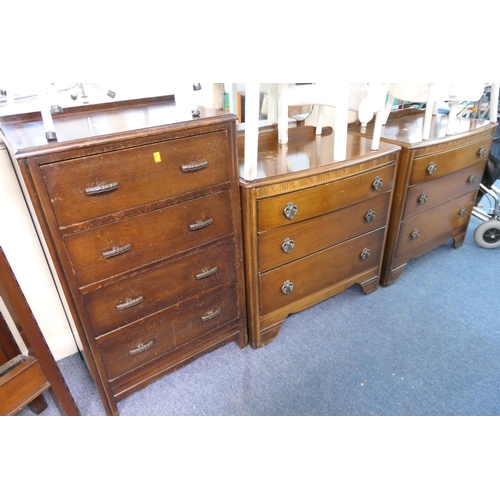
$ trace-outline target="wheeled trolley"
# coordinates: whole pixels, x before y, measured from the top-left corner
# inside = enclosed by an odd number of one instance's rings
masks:
[[[500,248],[500,189],[494,184],[500,176],[500,160],[490,153],[485,173],[482,180],[476,201],[476,205],[473,209],[472,214],[476,217],[483,221],[474,231],[474,238],[477,245],[483,248]],[[485,206],[485,198],[489,203],[489,207]]]

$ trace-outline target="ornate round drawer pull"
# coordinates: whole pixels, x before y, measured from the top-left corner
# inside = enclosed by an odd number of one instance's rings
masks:
[[[152,340],[146,344],[140,344],[134,349],[129,351],[129,356],[133,356],[148,350],[154,345],[154,341]]]
[[[380,191],[383,185],[383,179],[378,176],[377,176],[374,181],[372,185],[373,189],[377,191]]]
[[[292,219],[297,215],[298,211],[298,207],[294,204],[292,202],[288,202],[284,210],[284,213],[285,217],[291,220]]]
[[[209,226],[213,223],[213,218],[209,218],[208,220],[202,221],[197,221],[196,223],[192,224],[189,225],[189,229],[190,231],[194,231],[199,230],[205,228]]]
[[[132,246],[131,244],[127,244],[121,247],[116,247],[110,250],[102,252],[102,256],[105,258],[111,258],[122,254],[127,252],[131,250]]]
[[[91,187],[85,188],[85,194],[89,196],[91,196],[116,190],[119,186],[119,182],[112,182],[112,183]]]
[[[428,167],[427,170],[428,174],[430,175],[434,175],[436,173],[437,169],[437,165],[433,162],[431,162]]]
[[[365,216],[365,220],[369,223],[371,223],[375,220],[376,216],[376,212],[374,210],[370,209],[368,211]]]
[[[364,261],[366,261],[371,255],[371,250],[367,248],[364,248],[360,255],[360,258]]]
[[[201,280],[213,275],[218,272],[218,267],[214,267],[214,268],[206,270],[203,271],[195,276],[196,280]]]
[[[474,174],[472,174],[469,178],[467,182],[469,183],[467,184],[474,184],[474,183],[476,179],[476,175]]]
[[[287,280],[282,286],[281,290],[283,294],[288,295],[293,291],[294,285],[293,283]]]
[[[428,195],[425,193],[423,193],[419,198],[418,200],[419,204],[423,205],[424,204],[426,203],[428,199]]]
[[[414,229],[414,230],[411,234],[411,239],[413,240],[417,240],[419,238],[420,234],[419,230],[418,229]]]
[[[138,305],[144,301],[144,296],[140,296],[134,299],[127,298],[124,303],[117,304],[116,307],[117,310],[120,311],[133,307]]]
[[[459,217],[464,217],[467,213],[467,212],[466,208],[461,208],[461,210],[459,212]]]
[[[481,147],[478,152],[478,157],[482,158],[485,154],[486,150],[484,147]]]
[[[294,248],[295,244],[295,241],[289,238],[286,238],[283,242],[281,247],[284,253],[290,254]]]
[[[205,315],[201,317],[201,321],[205,322],[213,319],[221,314],[222,310],[221,308],[218,309],[214,311],[211,311]]]

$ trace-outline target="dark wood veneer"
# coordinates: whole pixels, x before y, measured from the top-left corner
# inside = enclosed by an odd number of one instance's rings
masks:
[[[191,120],[179,119],[173,98],[167,97],[71,109],[53,117],[58,141],[47,143],[40,113],[3,118],[0,123],[3,138],[15,162],[14,166],[30,200],[57,272],[80,337],[89,366],[107,413],[118,415],[117,401],[197,357],[230,341],[236,341],[242,347],[248,344],[246,321],[240,205],[237,172],[236,139],[236,116],[200,107],[201,115]],[[207,271],[207,278],[195,278]],[[117,310],[116,305],[130,306]]]
[[[424,141],[422,137],[423,111],[411,109],[392,112],[382,134],[382,142],[398,145],[402,148],[398,166],[386,248],[384,256],[381,284],[387,286],[399,279],[408,261],[422,255],[453,238],[455,248],[460,247],[464,240],[470,219],[474,202],[483,174],[497,124],[482,120],[465,118],[457,118],[454,135],[446,135],[448,116],[441,114],[433,117],[430,139]],[[353,124],[349,131],[357,136],[370,138],[374,132],[371,124],[365,129]]]

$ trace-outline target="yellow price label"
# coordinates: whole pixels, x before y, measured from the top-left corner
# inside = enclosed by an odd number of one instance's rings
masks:
[[[154,152],[153,154],[155,163],[158,163],[162,161],[161,158],[160,152]]]

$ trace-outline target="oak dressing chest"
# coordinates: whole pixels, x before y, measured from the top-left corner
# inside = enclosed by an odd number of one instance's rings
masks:
[[[400,276],[409,260],[420,256],[453,238],[455,248],[460,247],[463,243],[494,136],[496,125],[483,120],[457,117],[454,135],[446,135],[448,117],[444,113],[433,117],[430,139],[422,140],[424,112],[415,108],[392,112],[382,132],[381,141],[402,147],[394,190],[394,198],[383,265],[381,284],[387,286],[395,282]],[[371,138],[373,124],[363,130],[358,125],[350,126],[350,132]]]
[[[53,118],[58,140],[47,144],[40,113],[5,118],[0,122],[3,136],[31,202],[56,269],[81,340],[88,365],[108,414],[118,414],[117,401],[200,355],[225,343],[235,341],[242,347],[247,344],[240,206],[238,187],[235,126],[236,116],[202,108],[200,117],[179,121],[173,97],[164,97],[70,109]]]
[[[348,135],[347,160],[333,163],[333,134],[331,128],[324,128],[322,136],[316,136],[314,127],[304,126],[289,129],[289,144],[279,146],[276,132],[262,132],[259,136],[258,171],[256,180],[248,181],[243,178],[244,148],[243,137],[239,144],[240,180],[243,218],[248,318],[250,341],[254,348],[273,341],[287,315],[311,306],[340,292],[357,283],[368,293],[378,288],[381,263],[392,196],[392,186],[400,147],[382,143],[378,151],[371,151],[371,141],[352,135]]]

